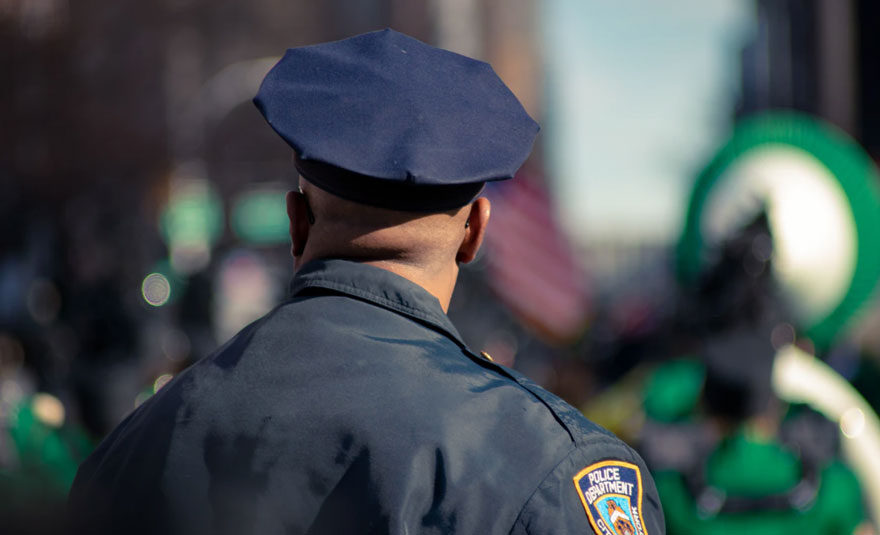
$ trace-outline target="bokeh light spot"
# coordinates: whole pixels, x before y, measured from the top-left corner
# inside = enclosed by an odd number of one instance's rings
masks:
[[[171,286],[167,277],[159,273],[150,273],[144,280],[142,284],[142,295],[145,301],[149,304],[157,307],[165,305],[168,301],[171,295]]]
[[[137,395],[135,399],[134,406],[136,408],[138,407],[152,396],[152,391],[148,390],[144,390]]]
[[[159,390],[169,382],[170,382],[173,377],[173,374],[162,374],[154,380],[153,391],[155,393],[159,391]]]
[[[843,434],[848,438],[853,439],[859,437],[863,432],[865,428],[866,419],[862,410],[856,407],[851,407],[844,412],[840,420],[840,427]]]
[[[45,279],[38,279],[33,282],[28,291],[27,298],[27,307],[34,320],[41,325],[48,325],[56,319],[61,307],[61,299],[59,291],[52,281]]]
[[[779,350],[784,347],[793,343],[796,341],[796,330],[791,324],[784,322],[777,325],[772,329],[770,339],[771,337],[771,343],[774,349]]]
[[[65,418],[65,409],[61,401],[56,397],[46,393],[39,393],[34,396],[32,402],[32,409],[36,418],[46,425],[52,427],[59,428],[63,425]]]

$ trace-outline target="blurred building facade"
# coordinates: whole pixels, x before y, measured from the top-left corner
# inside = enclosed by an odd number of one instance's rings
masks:
[[[880,109],[874,97],[880,87],[880,70],[877,66],[877,59],[880,55],[880,42],[876,30],[880,17],[880,8],[869,0],[757,0],[757,31],[753,42],[742,51],[742,97],[737,110],[739,116],[767,109],[794,109],[818,116],[836,125],[859,141],[876,160],[880,154]]]

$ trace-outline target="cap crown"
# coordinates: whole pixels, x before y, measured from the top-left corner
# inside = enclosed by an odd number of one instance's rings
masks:
[[[426,44],[388,28],[333,42],[290,49],[267,75],[254,101],[270,125],[296,152],[300,160],[318,162],[384,181],[404,182],[414,185],[456,185],[511,178],[527,157],[539,128],[488,64]]]

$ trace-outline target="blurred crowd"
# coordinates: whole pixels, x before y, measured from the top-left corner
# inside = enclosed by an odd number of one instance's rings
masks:
[[[817,351],[796,327],[770,268],[773,239],[764,213],[722,243],[711,264],[694,285],[679,285],[671,275],[669,254],[636,269],[614,293],[596,293],[590,320],[574,340],[553,342],[515,315],[492,290],[487,250],[472,268],[464,270],[449,313],[469,342],[528,374],[637,447],[654,471],[666,506],[671,533],[688,533],[686,525],[720,534],[725,528],[724,514],[795,510],[802,522],[829,521],[829,533],[870,533],[870,510],[860,494],[858,479],[843,460],[840,444],[842,422],[833,421],[808,406],[781,399],[770,380],[777,351],[793,343],[812,353]],[[255,244],[231,239],[214,247],[208,263],[187,275],[177,275],[166,265],[169,249],[157,224],[130,216],[137,203],[119,189],[90,190],[53,211],[14,194],[5,198],[0,275],[0,473],[3,517],[13,525],[50,527],[59,517],[34,512],[61,509],[78,464],[113,426],[184,367],[208,354],[232,333],[267,310],[284,295],[292,267],[287,244]],[[866,398],[876,412],[880,407],[880,370],[868,336],[849,336],[819,355]],[[164,282],[157,297],[147,285],[154,275]],[[833,500],[820,486],[838,480]],[[792,522],[779,514],[768,521],[771,526]],[[779,468],[768,484],[762,476]]]

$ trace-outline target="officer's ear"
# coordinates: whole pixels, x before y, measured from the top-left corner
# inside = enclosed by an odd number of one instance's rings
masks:
[[[305,194],[300,191],[289,191],[286,196],[286,200],[287,212],[289,220],[289,231],[291,239],[291,253],[295,259],[299,257],[303,254],[309,235],[310,228],[311,212]]]
[[[463,264],[473,261],[479,250],[483,240],[490,216],[491,206],[489,199],[484,197],[480,197],[471,204],[466,226],[465,233],[456,256],[456,261]]]

